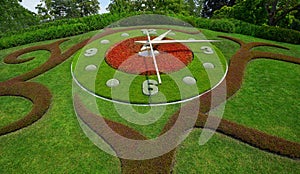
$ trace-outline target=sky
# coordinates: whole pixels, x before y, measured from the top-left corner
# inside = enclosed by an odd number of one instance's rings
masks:
[[[35,7],[38,6],[36,5],[40,3],[40,0],[22,0],[22,2],[20,4],[29,10],[33,12],[37,13],[37,9],[36,11]],[[107,7],[110,1],[111,0],[99,0],[100,4],[100,13],[104,13],[108,12],[106,11],[106,7]]]

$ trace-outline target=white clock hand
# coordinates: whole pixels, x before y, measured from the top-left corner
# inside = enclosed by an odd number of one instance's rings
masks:
[[[158,79],[158,83],[161,84],[162,83],[160,75],[158,68],[158,66],[156,60],[156,59],[153,48],[150,37],[148,30],[146,30],[147,35],[148,39],[148,41],[151,51],[152,55],[155,68]]]
[[[213,42],[221,42],[218,40],[160,40],[158,41],[151,41],[151,44],[161,44],[176,43],[198,43]],[[148,45],[150,44],[146,41],[135,41],[135,43],[139,44],[143,44]]]
[[[168,30],[168,31],[153,39],[152,41],[157,41],[161,40],[166,37],[169,32],[171,32],[171,30]]]
[[[168,31],[160,35],[152,40],[153,41],[159,41],[166,37],[166,35],[170,32],[172,31],[170,30],[168,30]],[[139,50],[144,51],[148,49],[148,47],[147,49],[148,44],[144,44],[142,48]]]

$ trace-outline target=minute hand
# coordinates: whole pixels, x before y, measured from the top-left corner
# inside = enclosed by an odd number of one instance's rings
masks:
[[[198,43],[213,42],[220,42],[220,40],[166,40],[154,41],[154,40],[150,42],[153,44],[161,44],[176,43]],[[149,44],[149,42],[147,41],[135,41],[135,43],[140,44]]]
[[[170,31],[171,33],[171,30],[168,30],[168,31],[153,39],[152,41],[157,41],[161,40],[165,38]],[[148,44],[144,44],[144,46],[139,50],[144,51],[148,49],[147,45],[148,47]]]

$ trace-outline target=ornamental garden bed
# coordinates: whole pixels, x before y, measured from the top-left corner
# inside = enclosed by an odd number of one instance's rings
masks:
[[[135,44],[134,41],[147,40],[147,37],[138,37],[127,39],[117,44],[109,50],[106,54],[105,59],[108,64],[114,68],[128,73],[139,74],[155,75],[156,74],[151,52],[148,56],[142,56],[139,54],[141,45],[139,44]],[[173,72],[178,71],[186,66],[191,62],[193,58],[193,54],[191,50],[186,46],[182,44],[179,43],[175,44],[163,44],[154,46],[154,50],[159,52],[156,57],[157,64],[161,73],[169,73]],[[164,40],[171,40],[169,37]],[[156,37],[151,37],[152,40]],[[177,61],[174,60],[175,57]]]
[[[34,109],[23,119],[18,122],[1,127],[2,134],[0,143],[2,156],[0,163],[0,169],[6,173],[34,172],[38,173],[42,171],[57,172],[84,172],[88,171],[95,172],[117,172],[124,171],[129,173],[145,169],[159,170],[151,164],[165,164],[170,167],[170,163],[175,157],[169,154],[163,158],[152,161],[128,161],[110,156],[104,153],[87,140],[80,130],[70,100],[70,89],[71,78],[69,74],[70,60],[58,66],[57,65],[71,56],[74,52],[80,48],[80,43],[60,56],[59,43],[55,43],[42,46],[29,47],[24,50],[16,48],[16,53],[5,59],[4,70],[0,91],[3,96],[21,96],[32,101]],[[242,143],[215,136],[216,140],[207,145],[206,150],[214,152],[215,156],[205,156],[207,160],[215,161],[218,165],[212,164],[204,164],[201,151],[185,149],[191,145],[199,145],[193,142],[198,138],[187,139],[184,145],[179,147],[181,152],[176,157],[179,164],[175,164],[175,172],[179,173],[185,171],[198,170],[199,166],[207,171],[217,171],[229,167],[243,172],[245,165],[248,171],[275,171],[292,173],[299,170],[299,162],[291,159],[299,157],[299,143],[298,137],[294,142],[286,141],[285,137],[279,138],[275,131],[270,133],[277,136],[271,136],[254,128],[249,128],[250,125],[246,118],[242,126],[232,121],[223,120],[218,132],[256,147],[252,148]],[[20,75],[17,70],[22,66],[31,62],[17,61],[18,55],[35,50],[44,50],[48,50],[52,53],[52,57],[43,68],[38,68],[28,73]],[[262,57],[292,62],[298,66],[299,62],[298,54],[299,46],[281,43],[292,49],[289,57],[281,54],[267,53],[276,50],[268,48],[262,52],[253,51],[251,55],[255,58]],[[234,94],[242,86],[243,73],[246,69],[246,61],[243,65],[238,60],[233,67],[229,81],[229,95]],[[278,93],[274,98],[287,101],[288,105],[281,108],[298,107],[293,96],[298,94],[289,86],[297,86],[297,79],[285,88],[290,91],[286,93]],[[290,119],[280,116],[276,122],[286,121],[297,132],[297,116],[298,110],[292,110]],[[252,46],[263,45],[271,46],[270,44],[254,43],[247,45],[238,40],[242,47],[238,56],[246,55]],[[110,124],[118,130],[129,129],[111,120]],[[202,127],[206,117],[200,114],[196,127]],[[227,163],[225,156],[229,156],[233,160],[242,164],[240,168],[234,163]],[[188,164],[192,166],[183,165],[180,161],[187,157],[194,160]],[[161,132],[156,124],[148,132]],[[244,107],[249,107],[256,101],[244,101]],[[2,50],[2,55],[8,55],[14,51],[10,50]],[[269,120],[274,119],[275,112],[270,110]],[[265,127],[274,127],[274,123],[266,121]],[[108,104],[105,112],[114,116]],[[224,51],[228,50],[227,46],[218,45]],[[165,117],[165,121],[160,122],[160,127],[169,121]],[[143,127],[137,128],[140,132],[147,132]],[[258,72],[251,72],[255,75],[262,74],[262,69]],[[70,47],[74,44],[72,40],[66,43]],[[276,71],[274,75],[286,78]],[[235,50],[230,53],[234,54],[239,49],[235,45]],[[254,91],[262,95],[268,95],[261,91]],[[1,115],[0,119],[6,119],[7,115]],[[210,32],[214,37],[220,33]],[[263,64],[265,70],[268,69],[268,64]],[[170,168],[162,168],[161,171],[168,171]],[[253,90],[246,86],[244,90]],[[268,101],[271,106],[275,101]],[[10,76],[14,75],[12,79],[5,78]],[[283,155],[289,158],[283,158],[278,155]],[[249,40],[247,36],[241,40]],[[137,168],[136,163],[143,167]],[[77,161],[75,166],[71,161]],[[299,72],[295,66],[295,73]],[[41,116],[43,119],[36,122]],[[295,76],[287,72],[291,77]],[[263,81],[256,85],[262,85]],[[29,125],[24,129],[20,129]],[[9,133],[18,130],[17,132]]]

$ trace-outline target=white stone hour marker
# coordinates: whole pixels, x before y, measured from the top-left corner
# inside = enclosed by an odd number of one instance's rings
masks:
[[[203,65],[205,69],[214,69],[215,68],[214,64],[210,63],[204,63]]]
[[[107,86],[113,88],[113,87],[117,87],[120,83],[119,80],[115,79],[111,79],[107,81],[106,84]]]
[[[90,65],[86,66],[85,70],[88,71],[93,71],[97,70],[97,66],[95,65]]]
[[[124,33],[120,35],[123,37],[129,37],[129,34],[128,33]]]
[[[196,79],[195,78],[190,76],[187,76],[183,78],[183,82],[188,85],[195,85],[196,83]]]
[[[109,44],[111,42],[108,40],[103,40],[102,39],[101,44]]]

